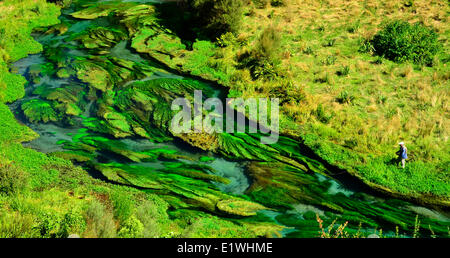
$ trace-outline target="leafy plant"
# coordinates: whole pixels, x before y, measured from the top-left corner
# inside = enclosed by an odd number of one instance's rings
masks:
[[[347,76],[349,74],[350,70],[349,66],[343,66],[340,70],[335,73],[339,76]]]
[[[294,86],[294,85],[291,80],[286,80],[284,83],[279,86],[273,88],[270,92],[272,97],[275,97],[280,99],[280,104],[282,105],[285,103],[298,103],[306,99],[306,94],[303,89],[303,88],[298,87],[298,88]]]
[[[322,105],[323,104],[319,104],[314,113],[319,121],[326,124],[330,121],[333,116],[332,114],[327,113]]]
[[[369,40],[362,40],[359,47],[358,51],[362,53],[371,53],[375,51],[374,47],[371,41]]]
[[[36,232],[33,228],[33,217],[29,215],[23,215],[17,212],[11,214],[5,213],[0,213],[0,238],[11,238],[30,237],[34,237]]]
[[[108,212],[102,204],[96,201],[94,201],[89,204],[85,213],[86,220],[88,224],[88,229],[92,231],[95,237],[106,238],[111,238],[116,236],[116,228],[112,213]]]
[[[249,54],[250,55],[245,56],[241,62],[246,66],[249,67],[253,78],[257,79],[261,77],[269,78],[274,78],[279,75],[278,66],[280,60],[279,56],[280,42],[280,35],[278,30],[272,26],[270,26],[264,30],[258,39],[254,48]]]
[[[206,30],[209,35],[215,38],[224,33],[229,32],[236,32],[239,28],[242,19],[241,18],[243,15],[243,2],[240,0],[192,0],[191,5],[192,11],[196,20],[199,24],[202,27]]]
[[[269,26],[263,31],[258,40],[255,48],[253,52],[253,57],[258,60],[267,60],[273,62],[275,62],[278,57],[278,53],[280,46],[281,35],[277,29],[273,26]]]
[[[336,39],[330,39],[323,45],[326,47],[331,47],[335,45],[336,41]]]
[[[321,62],[326,65],[331,65],[335,64],[335,63],[337,59],[335,56],[331,55],[330,55],[323,61]]]
[[[337,101],[342,104],[351,104],[354,100],[356,98],[347,91],[342,91],[337,98]]]
[[[303,50],[304,55],[305,54],[310,55],[314,53],[314,51],[312,47],[310,46],[309,46],[307,47]]]
[[[441,44],[438,40],[438,35],[434,30],[419,23],[411,24],[405,21],[394,21],[385,26],[382,30],[375,35],[372,41],[373,46],[376,54],[396,62],[412,61],[417,64],[431,65],[433,58],[441,48]]]
[[[128,238],[134,238],[139,237],[141,236],[144,229],[144,225],[142,224],[140,220],[133,216],[131,216],[124,222],[118,234],[119,237]]]
[[[16,192],[24,188],[27,182],[27,179],[24,172],[20,169],[12,164],[12,162],[6,162],[4,163],[0,163],[0,192],[6,193],[7,194],[11,194]]]

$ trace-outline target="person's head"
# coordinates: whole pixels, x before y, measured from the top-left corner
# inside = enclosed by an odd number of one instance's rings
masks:
[[[398,144],[402,147],[404,147],[405,144],[403,143],[405,142],[401,142]]]

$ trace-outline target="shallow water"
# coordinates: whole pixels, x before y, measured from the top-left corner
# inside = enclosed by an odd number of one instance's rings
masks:
[[[243,194],[248,188],[250,186],[248,177],[245,175],[244,170],[243,164],[238,163],[225,160],[226,159],[218,158],[207,165],[211,166],[215,170],[215,174],[221,176],[230,180],[231,182],[228,184],[218,183],[214,182],[215,185],[221,190],[225,192],[237,195]]]

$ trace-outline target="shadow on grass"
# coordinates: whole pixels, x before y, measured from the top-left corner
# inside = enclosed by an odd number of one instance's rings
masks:
[[[188,8],[185,4],[181,4],[176,2],[169,2],[165,3],[157,4],[155,6],[157,14],[157,18],[161,21],[159,23],[164,27],[170,30],[179,37],[188,50],[192,50],[192,46],[195,41],[197,37],[198,27],[192,18],[192,16]]]

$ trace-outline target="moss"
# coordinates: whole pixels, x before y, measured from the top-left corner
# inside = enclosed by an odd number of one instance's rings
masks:
[[[53,152],[48,155],[53,156],[77,162],[85,162],[91,160],[93,157],[93,155],[91,154],[79,151],[69,152],[71,151],[67,151],[63,152]]]
[[[256,215],[256,212],[260,210],[266,209],[265,207],[259,204],[251,202],[239,200],[223,200],[217,203],[217,208],[220,210],[229,214],[243,216],[251,216]]]
[[[100,90],[104,92],[111,86],[111,79],[109,73],[102,68],[91,64],[86,67],[87,68],[81,69],[80,68],[77,72],[77,77],[82,81],[87,83],[96,89]]]
[[[33,99],[23,103],[21,107],[24,114],[30,122],[34,123],[42,121],[42,122],[46,123],[52,121],[54,122],[59,120],[57,113],[49,102],[37,99]]]
[[[70,74],[67,69],[61,68],[63,69],[59,69],[57,73],[57,76],[60,78],[69,78],[70,76]]]

